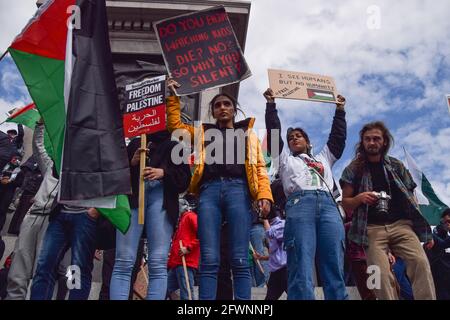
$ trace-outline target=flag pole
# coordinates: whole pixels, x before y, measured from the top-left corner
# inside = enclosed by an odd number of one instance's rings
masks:
[[[140,163],[140,172],[139,193],[139,201],[138,220],[138,224],[143,226],[144,222],[144,216],[145,200],[144,196],[145,196],[144,170],[146,166],[146,149],[147,141],[146,136],[145,134],[141,134],[141,142]]]
[[[184,254],[183,254],[181,258],[182,258],[182,261],[184,273],[185,277],[186,287],[188,291],[188,299],[191,300],[192,300],[191,290],[189,280],[187,269],[186,260]],[[180,249],[183,248],[182,240],[179,240]]]
[[[257,266],[260,271],[264,276],[265,277],[264,269],[263,268],[259,260],[258,259],[254,259]],[[256,252],[252,244],[251,243],[250,241],[249,244],[249,245],[253,255],[256,253]],[[265,284],[267,288],[267,282],[265,279]]]
[[[8,50],[6,50],[2,55],[0,58],[0,61],[5,57],[8,52]]]

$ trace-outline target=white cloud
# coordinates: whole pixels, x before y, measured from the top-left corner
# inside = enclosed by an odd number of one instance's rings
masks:
[[[1,72],[0,75],[0,122],[1,122],[6,118],[5,113],[16,107],[21,107],[31,102],[27,88],[26,88],[18,70],[17,69],[10,58],[6,58],[1,62],[0,67]]]
[[[2,97],[8,99],[13,99],[18,96],[26,97],[29,95],[26,87],[20,73],[17,68],[14,64],[11,58],[6,57],[1,63],[0,89],[2,93]]]
[[[0,49],[2,53],[7,49],[14,39],[16,35],[20,33],[26,24],[34,14],[37,8],[36,5],[36,0],[22,0],[16,1],[0,0]]]

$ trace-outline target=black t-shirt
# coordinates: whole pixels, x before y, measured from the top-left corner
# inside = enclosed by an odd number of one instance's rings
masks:
[[[374,206],[369,206],[368,217],[368,224],[382,225],[391,224],[399,220],[409,218],[407,213],[406,206],[407,204],[405,196],[397,186],[391,174],[384,170],[382,162],[377,163],[368,163],[369,170],[370,170],[373,187],[373,191],[379,192],[384,190],[391,198],[388,203],[388,214],[379,213],[376,207],[376,203]],[[389,180],[389,186],[386,180],[386,174]]]
[[[130,208],[138,208],[139,204],[139,200],[140,164],[134,166],[130,166],[131,181],[132,193],[129,197]],[[161,153],[161,151],[158,152],[157,147],[149,142],[148,147],[149,147],[149,151],[146,158],[146,166],[148,167],[161,168],[163,160],[162,160],[165,155]],[[128,156],[130,163],[133,156],[137,149],[141,147],[141,138],[134,138],[129,144],[127,148]],[[149,135],[147,135],[147,141],[149,141]]]
[[[220,129],[223,138],[222,151],[223,159],[218,159],[219,154],[216,155],[215,149],[209,144],[214,143],[214,140],[205,142],[206,157],[210,156],[219,161],[212,163],[207,162],[213,162],[206,159],[205,169],[202,180],[203,182],[213,180],[221,177],[230,178],[244,178],[246,177],[244,161],[245,161],[245,144],[246,142],[245,137],[237,135],[229,135],[235,129]],[[245,132],[240,129],[241,134]],[[210,146],[211,150],[210,152],[208,146]],[[234,150],[233,154],[229,153]]]

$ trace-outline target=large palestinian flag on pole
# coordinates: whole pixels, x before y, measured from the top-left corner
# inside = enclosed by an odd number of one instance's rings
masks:
[[[78,206],[114,209],[118,206],[117,196],[131,193],[129,166],[123,132],[122,121],[114,76],[107,24],[105,0],[48,0],[38,11],[21,33],[10,46],[9,51],[23,77],[30,94],[44,120],[53,148],[51,156],[60,175],[59,202]],[[112,222],[122,229],[129,224],[129,212],[118,222]],[[121,196],[121,205],[126,197]]]
[[[439,225],[441,216],[444,210],[446,210],[448,207],[439,197],[435,192],[429,181],[417,165],[415,161],[409,153],[404,149],[406,159],[406,163],[409,170],[417,186],[415,193],[422,213],[430,225]]]

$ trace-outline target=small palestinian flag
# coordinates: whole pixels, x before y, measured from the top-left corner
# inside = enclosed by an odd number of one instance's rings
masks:
[[[36,123],[41,117],[34,103],[28,105],[19,109],[14,109],[9,112],[10,116],[6,120],[5,122],[21,124],[33,130],[35,129]],[[53,154],[53,149],[47,131],[45,131],[44,142],[45,148],[48,154]]]
[[[8,112],[10,115],[6,120],[6,122],[21,124],[31,129],[34,129],[37,121],[39,120],[40,116],[39,112],[36,108],[34,103],[32,103],[24,107],[17,109],[17,108],[12,110]]]
[[[332,91],[326,91],[314,89],[307,89],[308,98],[313,100],[326,101],[336,101],[335,95],[334,94]]]
[[[58,202],[83,207],[94,207],[107,210],[125,208],[113,213],[115,217],[106,216],[123,232],[127,230],[130,220],[129,208],[125,202],[126,196],[117,196],[131,193],[130,173],[113,67],[109,38],[105,0],[48,0],[40,8],[21,33],[15,39],[8,50],[19,70],[37,108],[42,116],[54,150],[51,155],[60,176]]]

